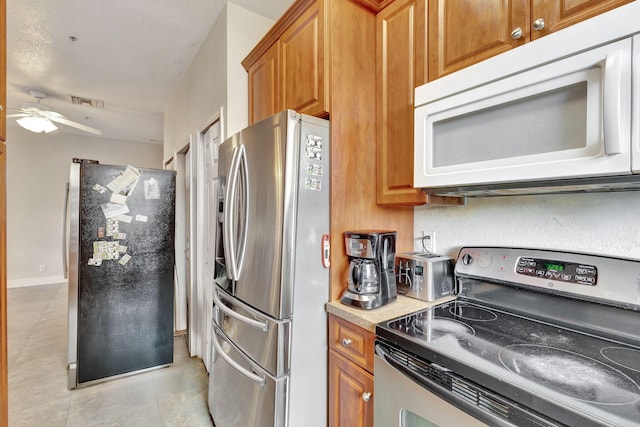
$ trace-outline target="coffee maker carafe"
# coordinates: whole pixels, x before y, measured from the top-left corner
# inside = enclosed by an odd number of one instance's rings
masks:
[[[345,231],[345,239],[346,251],[349,261],[348,287],[344,292],[341,299],[342,304],[354,306],[364,309],[374,309],[395,300],[397,296],[395,276],[395,246],[397,233],[393,231],[371,230],[363,230],[359,231]]]

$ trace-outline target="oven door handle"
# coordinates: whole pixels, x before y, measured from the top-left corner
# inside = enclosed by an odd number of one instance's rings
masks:
[[[376,352],[381,358],[394,367],[402,372],[406,373],[408,375],[414,375],[420,378],[425,378],[425,377],[403,365],[399,362],[387,351],[382,347],[376,344],[375,348]],[[430,366],[440,371],[445,372],[451,372],[451,370],[434,363],[429,363]]]
[[[380,345],[376,344],[375,349],[376,354],[382,358],[382,360],[389,364],[390,366],[399,371],[403,374],[413,379],[422,385],[428,388],[433,390],[432,384],[423,376],[398,362],[395,358]],[[444,368],[441,369],[445,370]]]

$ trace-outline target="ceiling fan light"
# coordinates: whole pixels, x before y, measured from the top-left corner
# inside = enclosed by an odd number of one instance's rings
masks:
[[[18,119],[17,122],[20,126],[32,132],[39,133],[46,132],[44,133],[49,133],[57,129],[58,129],[49,119],[42,117],[33,117],[29,116]]]

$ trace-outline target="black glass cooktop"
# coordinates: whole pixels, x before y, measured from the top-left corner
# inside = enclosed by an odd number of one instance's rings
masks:
[[[640,348],[510,313],[460,298],[454,301],[378,325],[376,331],[377,335],[385,340],[472,381],[542,413],[568,420],[573,418],[562,415],[575,413],[605,425],[640,425]]]

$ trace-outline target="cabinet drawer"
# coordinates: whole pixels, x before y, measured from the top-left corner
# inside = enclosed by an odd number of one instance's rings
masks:
[[[338,317],[331,315],[329,317],[329,346],[342,355],[356,363],[369,372],[373,373],[373,367],[374,345],[375,335],[368,331]]]

